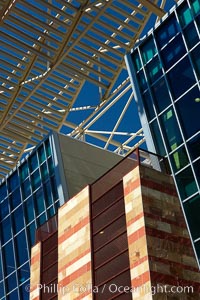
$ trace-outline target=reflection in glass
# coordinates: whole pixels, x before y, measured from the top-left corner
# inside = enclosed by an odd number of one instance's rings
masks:
[[[176,179],[178,186],[179,192],[182,200],[183,200],[188,197],[195,193],[197,191],[197,187],[191,167],[188,167],[177,175],[176,174]]]
[[[170,157],[174,172],[176,172],[183,168],[184,167],[188,164],[189,164],[189,162],[185,147],[184,146],[180,148],[172,154],[171,153]]]
[[[2,246],[2,251],[4,262],[4,267],[5,275],[8,275],[14,271],[15,269],[14,255],[12,241],[10,241],[10,242],[3,247]]]
[[[162,129],[164,133],[167,147],[168,147],[169,151],[174,150],[182,143],[182,139],[181,135],[176,118],[174,112],[173,108],[171,107],[161,115],[161,119]]]
[[[150,59],[154,58],[153,57],[157,52],[154,41],[152,37],[151,37],[141,46],[141,50],[143,62],[145,65]]]
[[[25,230],[24,230],[18,234],[15,238],[16,253],[17,261],[17,266],[19,266],[26,262],[29,258],[28,256],[28,252],[26,240]]]
[[[163,142],[160,131],[158,125],[157,120],[154,120],[151,124],[150,122],[150,127],[153,138],[156,148],[157,151],[156,151],[159,155],[164,156],[165,156],[166,153],[165,150]]]
[[[177,20],[176,19],[174,15],[173,13],[171,17],[166,20],[168,21],[163,22],[158,29],[155,30],[155,32],[157,43],[159,47],[160,48],[161,48],[169,42],[173,36],[175,36],[178,31],[179,31],[178,26]]]
[[[146,66],[146,70],[148,78],[150,83],[154,83],[159,77],[161,77],[163,72],[162,71],[161,64],[158,58],[159,57],[156,57],[152,59],[151,62],[149,62]]]
[[[152,92],[154,101],[156,105],[158,112],[160,112],[164,110],[166,108],[171,104],[171,101],[169,93],[165,80],[165,78],[163,77],[155,84],[151,87]]]

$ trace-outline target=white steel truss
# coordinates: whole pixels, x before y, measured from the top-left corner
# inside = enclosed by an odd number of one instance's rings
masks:
[[[143,31],[152,14],[162,18],[165,1],[131,0],[18,0],[0,0],[0,180],[16,165],[22,155],[32,149],[51,129],[71,136],[75,138],[84,138],[92,143],[116,152],[122,151],[126,152],[144,141],[142,130],[138,128],[135,132],[125,130],[120,126],[129,107],[133,101],[133,95],[124,62],[124,54],[130,50]],[[111,114],[101,128],[99,121],[110,110]],[[89,82],[93,89],[99,89],[95,97],[89,89],[83,90]],[[122,99],[123,104],[121,111],[115,111],[115,105]],[[113,122],[115,116],[118,118]]]

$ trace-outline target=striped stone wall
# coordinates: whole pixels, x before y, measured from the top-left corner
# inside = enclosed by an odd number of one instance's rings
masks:
[[[91,288],[92,279],[91,266],[91,243],[89,209],[89,187],[86,187],[79,193],[59,209],[58,216],[58,284],[60,291],[58,294],[58,300],[67,300],[92,299]]]
[[[39,287],[40,283],[40,269],[41,263],[40,259],[41,255],[41,243],[37,243],[33,248],[32,246],[31,255],[31,268],[30,272],[31,276],[30,283],[30,300],[39,300],[40,298],[40,291]]]
[[[157,300],[168,299],[199,299],[199,290],[200,276],[197,265],[181,208],[176,192],[172,177],[166,175],[149,168],[141,166],[134,169],[123,178],[125,199],[125,205],[129,250],[130,268],[133,293],[133,299]],[[194,288],[181,293],[181,288],[189,286]],[[173,288],[173,293],[170,289]]]

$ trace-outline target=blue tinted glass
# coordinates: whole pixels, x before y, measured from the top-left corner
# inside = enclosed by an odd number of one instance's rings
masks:
[[[21,268],[18,269],[18,280],[20,284],[27,280],[28,278],[29,280],[30,274],[30,268],[29,263],[24,264]]]
[[[36,227],[34,222],[32,223],[28,226],[27,227],[27,232],[29,244],[30,248],[31,247],[34,245],[35,241],[35,237]]]
[[[4,265],[5,275],[8,275],[13,272],[14,269],[15,271],[15,268],[14,255],[13,248],[12,241],[10,242],[3,247],[2,248],[2,252],[4,260]]]
[[[184,3],[184,4],[179,6],[179,8],[177,8],[177,12],[179,17],[181,26],[183,27],[188,24],[192,21],[192,16],[191,11],[187,4],[188,3]]]
[[[163,110],[171,104],[171,101],[167,85],[166,86],[165,78],[161,78],[158,82],[151,87],[153,97],[154,101],[155,104],[158,111],[159,112],[163,111]]]
[[[0,204],[0,213],[1,219],[2,219],[9,214],[9,205],[8,198],[5,198]]]
[[[186,138],[187,139],[196,133],[200,130],[200,124],[199,120],[200,110],[200,102],[197,102],[196,99],[200,99],[200,91],[198,87],[196,87],[191,90],[177,102],[176,101],[177,112],[178,110],[179,119],[181,120],[181,124]]]
[[[36,208],[36,212],[37,216],[43,212],[45,208],[44,205],[44,199],[43,190],[40,188],[34,195],[33,200],[35,204]]]
[[[137,74],[137,78],[138,82],[141,92],[142,92],[147,89],[147,80],[145,78],[143,70],[142,70]]]
[[[170,68],[173,65],[186,53],[186,49],[181,35],[179,34],[176,38],[171,41],[160,53],[164,66],[166,70]]]
[[[186,57],[180,62],[171,70],[170,70],[168,74],[168,78],[171,89],[172,94],[175,100],[177,98],[192,86],[196,81],[194,76],[193,69],[191,65],[188,57]]]
[[[16,273],[14,273],[7,278],[5,284],[6,282],[6,288],[8,291],[12,291],[17,285],[16,277]]]
[[[23,199],[26,199],[31,193],[31,184],[29,178],[27,178],[22,184],[21,186]]]
[[[31,283],[27,282],[25,283],[21,286],[20,286],[19,290],[20,294],[20,300],[29,300],[29,293],[27,291],[27,285]]]
[[[17,266],[19,266],[26,262],[29,259],[28,254],[28,250],[26,240],[25,232],[24,230],[18,234],[15,238],[15,245],[17,261]]]
[[[12,175],[9,176],[8,181],[8,188],[9,192],[13,191],[19,184],[19,180],[18,175],[16,170]]]
[[[53,197],[54,201],[58,199],[58,190],[56,180],[54,175],[51,179],[51,184]]]
[[[177,175],[176,174],[176,179],[180,195],[182,200],[183,200],[188,197],[195,193],[197,190],[197,185],[196,185],[192,170],[190,169],[192,168],[188,167]]]
[[[156,148],[157,151],[156,152],[160,155],[165,156],[166,152],[165,151],[163,142],[160,131],[158,125],[157,120],[154,120],[151,124],[150,122],[150,127],[152,135]]]
[[[166,21],[161,24],[157,30],[155,30],[155,33],[158,46],[161,48],[170,41],[172,37],[176,35],[176,34],[179,30],[177,21],[174,15],[171,16],[173,17],[168,18]]]
[[[24,229],[24,221],[23,214],[24,216],[22,206],[21,206],[15,210],[12,215],[13,223],[13,229],[14,233],[15,233],[19,232],[23,227]]]
[[[26,177],[27,179],[28,173],[28,167],[27,163],[25,163],[20,167],[19,171],[20,169],[20,177],[21,181],[25,180]]]
[[[154,83],[159,77],[161,77],[163,72],[162,71],[161,64],[158,58],[159,57],[155,57],[155,59],[154,57],[152,61],[147,64],[146,69],[147,75],[150,82],[150,83]]]
[[[1,185],[0,188],[0,201],[2,201],[7,195],[7,188],[5,183]]]
[[[4,282],[1,282],[0,285],[0,295],[1,299],[3,300],[6,298],[2,298],[5,294],[4,287]]]
[[[143,102],[145,109],[148,119],[149,120],[150,120],[155,117],[155,114],[153,106],[153,102],[151,97],[149,91],[146,91],[142,96]]]
[[[200,196],[196,196],[184,203],[184,208],[191,232],[193,239],[199,238],[200,236],[199,230],[200,226],[200,220],[199,216],[200,206]]]
[[[51,151],[50,142],[48,138],[45,142],[46,155],[48,158],[51,154]]]
[[[1,236],[2,244],[6,242],[10,239],[11,239],[12,236],[11,231],[11,223],[10,216],[9,216],[1,222],[1,234],[2,232]]]
[[[46,162],[45,162],[41,165],[40,169],[41,171],[42,181],[45,181],[48,177],[48,171]]]
[[[29,158],[29,167],[31,172],[33,172],[38,166],[37,153],[32,154]]]
[[[3,278],[3,268],[2,270],[3,267],[1,259],[1,256],[0,258],[0,282]]]
[[[44,148],[43,143],[38,149],[38,156],[40,164],[46,159],[45,151]]]
[[[49,181],[47,182],[43,185],[44,189],[44,193],[46,205],[48,208],[52,203],[52,199],[51,186]]]
[[[134,66],[137,72],[138,71],[140,70],[142,66],[140,58],[137,50],[135,50],[135,52],[131,55],[133,60]]]
[[[39,170],[37,170],[31,175],[31,179],[32,187],[33,191],[37,189],[41,184],[40,175]]]
[[[141,45],[141,48],[140,46],[143,62],[144,64],[148,62],[149,60],[153,58],[153,57],[157,52],[154,41],[152,37],[151,37],[146,41],[145,42],[145,43]]]
[[[30,223],[34,218],[33,200],[31,196],[30,198],[29,198],[24,202],[24,206],[25,212],[26,223]]]
[[[174,150],[182,143],[182,138],[180,132],[174,112],[172,107],[170,107],[166,112],[162,114],[160,119],[161,121],[162,128],[165,138],[166,143],[169,150],[169,151]]]
[[[48,164],[49,174],[52,175],[54,174],[54,167],[52,158],[50,157],[48,160]]]
[[[10,206],[12,210],[16,208],[21,202],[21,200],[20,189],[19,188],[17,189],[9,196]]]
[[[184,30],[184,34],[187,45],[189,49],[190,49],[196,45],[199,41],[199,37],[195,26],[194,23],[192,23],[188,25]]]
[[[47,218],[44,212],[37,220],[38,224],[38,228],[39,227],[47,221]]]
[[[200,45],[194,49],[191,53],[192,60],[197,74],[199,80],[200,78],[200,54],[199,56],[200,50]]]
[[[7,296],[7,300],[15,300],[19,299],[18,292],[16,289],[15,291],[14,291]]]
[[[193,160],[199,157],[200,157],[200,146],[199,148],[200,142],[200,136],[198,133],[198,135],[189,141],[187,141],[187,146],[189,150],[190,155],[192,159]]]

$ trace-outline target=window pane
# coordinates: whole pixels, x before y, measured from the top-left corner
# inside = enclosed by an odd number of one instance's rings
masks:
[[[165,69],[166,70],[167,70],[173,65],[186,53],[186,49],[181,35],[179,33],[179,36],[178,36],[169,43],[160,53]]]
[[[6,287],[8,291],[10,291],[14,289],[17,285],[16,277],[16,273],[13,274],[7,278],[5,284],[6,282]]]
[[[180,148],[177,151],[172,154],[171,155],[170,157],[174,172],[176,172],[186,166],[189,162],[187,154],[184,146]]]
[[[40,176],[39,171],[40,170],[36,170],[31,176],[31,180],[32,186],[33,191],[37,189],[41,184]]]
[[[145,78],[143,70],[141,70],[137,75],[138,82],[140,89],[141,93],[142,92],[147,89],[147,80]]]
[[[14,291],[7,296],[7,300],[14,300],[19,299],[18,292],[16,289],[15,291]]]
[[[46,162],[45,162],[41,165],[40,169],[41,171],[42,181],[45,181],[48,177],[48,171]]]
[[[14,255],[12,241],[10,242],[3,247],[2,248],[2,252],[4,260],[4,263],[5,275],[8,275],[13,272],[14,269],[15,271]]]
[[[31,187],[30,180],[29,178],[27,179],[23,182],[21,186],[23,199],[26,199],[31,193]]]
[[[200,11],[200,4],[199,0],[190,0],[191,5],[193,10],[194,15],[198,14]]]
[[[30,268],[29,263],[27,263],[21,267],[18,271],[18,277],[19,283],[21,283],[27,280],[28,278],[29,280],[30,272]]]
[[[164,156],[166,154],[163,142],[160,131],[158,125],[157,120],[156,120],[151,123],[150,122],[150,127],[153,138],[156,148],[157,151],[156,152],[160,155]]]
[[[14,190],[19,184],[19,180],[18,175],[16,170],[12,175],[9,176],[8,181],[8,191],[10,192]]]
[[[27,224],[31,222],[34,218],[34,214],[33,201],[31,196],[30,198],[26,199],[28,200],[24,202],[25,214],[26,222]]]
[[[189,200],[185,203],[184,204],[185,211],[187,219],[191,232],[193,239],[199,238],[200,236],[200,230],[199,232],[200,224],[199,212],[200,210],[200,196],[195,196],[195,197]]]
[[[38,228],[39,227],[47,221],[46,215],[44,212],[37,220],[38,224]]]
[[[164,78],[161,78],[156,84],[151,87],[154,101],[156,104],[156,106],[159,113],[171,104],[171,100],[169,94],[167,86]]]
[[[200,186],[200,160],[198,160],[193,164],[195,173],[197,178],[197,180]]]
[[[180,6],[177,10],[180,21],[180,22],[182,26],[183,27],[188,24],[192,21],[192,16],[191,11],[188,6],[187,3],[184,3],[184,4]]]
[[[199,42],[199,38],[194,23],[191,23],[191,24],[187,26],[184,30],[184,34],[187,45],[190,50],[193,46],[194,46]]]
[[[144,64],[148,62],[156,53],[157,52],[154,41],[151,36],[151,38],[150,38],[140,47],[141,49],[142,57]]]
[[[20,230],[24,228],[24,222],[22,206],[21,206],[15,210],[12,215],[13,223],[13,229],[14,233],[16,233],[20,231]]]
[[[30,155],[29,162],[29,167],[31,172],[33,172],[38,166],[37,153],[34,153],[34,155],[33,153],[31,157]]]
[[[199,56],[200,50],[200,45],[194,49],[191,53],[191,55],[193,62],[198,78],[200,79],[200,54]]]
[[[10,203],[10,206],[12,210],[16,208],[21,202],[21,198],[20,189],[18,188],[10,195],[9,199]]]
[[[151,96],[150,95],[149,91],[146,91],[142,96],[143,101],[145,109],[148,119],[149,120],[150,120],[155,117],[154,107]]]
[[[50,157],[48,160],[48,164],[49,174],[52,175],[53,175],[54,171],[54,167],[52,158]]]
[[[178,24],[176,19],[173,14],[172,17],[168,18],[167,21],[163,22],[157,30],[155,30],[156,38],[158,45],[161,49],[165,44],[167,44],[172,37],[176,35],[176,34],[179,30],[178,29]]]
[[[9,240],[10,240],[12,236],[11,231],[11,220],[9,215],[8,217],[1,222],[1,238],[2,244],[3,244]]]
[[[26,240],[25,232],[24,230],[16,236],[15,239],[17,262],[17,266],[19,266],[26,262],[29,259],[28,254],[28,250]]]
[[[55,177],[54,175],[51,179],[51,185],[52,189],[53,199],[54,201],[58,199],[58,191]]]
[[[180,195],[182,200],[183,200],[188,197],[195,193],[197,190],[197,188],[193,174],[193,173],[190,167],[188,167],[183,171],[179,173],[176,177],[177,182]]]
[[[159,57],[155,57],[151,62],[147,64],[146,69],[147,75],[150,82],[150,83],[154,83],[158,78],[162,76],[162,72],[163,73],[161,68],[161,64],[158,58]]]
[[[7,195],[7,188],[5,183],[1,185],[0,188],[0,201],[2,201]]]
[[[8,198],[6,198],[0,202],[0,213],[1,219],[2,219],[8,215],[9,213],[9,205]]]
[[[46,158],[46,157],[43,144],[38,148],[38,154],[40,165]]]
[[[200,102],[194,100],[200,98],[200,92],[198,87],[195,87],[177,102],[176,105],[179,117],[181,121],[181,125],[183,129],[185,137],[187,139],[199,131],[200,129],[199,115],[200,111]]]
[[[48,138],[45,142],[46,155],[48,158],[51,154],[50,142]]]
[[[27,227],[27,232],[29,244],[30,248],[31,247],[33,246],[35,242],[35,239],[36,227],[34,222],[32,223],[28,226]]]
[[[142,66],[140,58],[137,50],[135,50],[133,54],[131,54],[134,66],[137,72],[138,71],[140,70]]]
[[[200,135],[198,135],[192,139],[191,140],[187,142],[187,146],[189,150],[191,158],[193,159],[191,160],[197,159],[195,158],[200,157],[200,146],[199,148],[200,142]]]
[[[33,200],[35,204],[36,208],[36,214],[37,216],[43,212],[45,208],[44,207],[44,197],[42,188],[40,188],[34,195]]]
[[[171,89],[171,91],[175,99],[177,98],[192,86],[196,81],[194,75],[193,70],[188,57],[186,57],[180,62],[171,70],[169,71],[168,76],[169,81]]]
[[[182,139],[178,125],[176,118],[174,114],[173,108],[171,106],[171,108],[161,115],[161,122],[163,130],[165,137],[166,143],[169,150],[169,151],[174,150],[182,143]]]
[[[24,283],[22,286],[21,285],[19,289],[20,295],[20,300],[29,300],[29,293],[27,291],[27,285],[30,283],[28,282]]]
[[[44,189],[44,193],[46,205],[47,207],[51,206],[53,202],[52,203],[52,199],[51,186],[49,181],[47,182],[43,185]]]
[[[25,180],[26,177],[27,179],[28,173],[28,167],[27,163],[24,163],[20,168],[20,177],[21,181]]]

